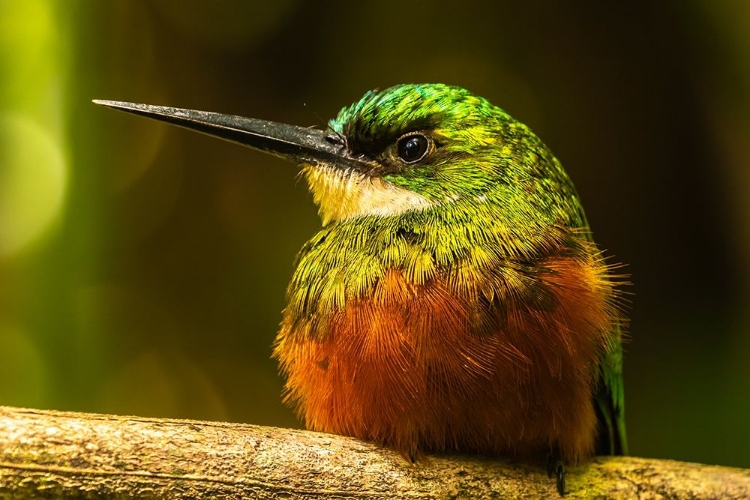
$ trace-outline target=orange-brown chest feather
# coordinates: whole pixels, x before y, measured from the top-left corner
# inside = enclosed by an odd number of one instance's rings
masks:
[[[327,317],[314,319],[317,325],[324,323],[326,335],[316,339],[308,335],[297,335],[293,329],[310,329],[309,320],[301,319],[288,308],[274,352],[287,376],[287,400],[293,403],[309,428],[364,438],[396,448],[411,457],[425,451],[457,450],[502,455],[539,455],[552,450],[575,462],[591,454],[595,440],[595,417],[591,402],[596,366],[607,345],[616,315],[611,304],[611,285],[599,257],[554,257],[535,264],[533,274],[506,275],[505,280],[475,287],[480,293],[464,293],[453,285],[449,276],[438,274],[422,285],[409,282],[401,271],[389,269],[366,298],[350,300]],[[508,276],[517,276],[519,284],[509,279]]]

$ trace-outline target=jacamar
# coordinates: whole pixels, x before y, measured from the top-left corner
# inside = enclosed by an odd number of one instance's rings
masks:
[[[357,102],[341,110],[325,131],[217,113],[112,101],[94,102],[202,132],[300,163],[322,219],[322,229],[305,244],[298,255],[273,353],[286,377],[285,396],[309,429],[353,436],[392,447],[413,461],[427,451],[454,451],[518,457],[552,457],[559,493],[565,492],[563,462],[577,462],[594,454],[625,454],[627,450],[623,412],[621,325],[616,277],[594,243],[578,195],[559,161],[531,130],[498,107],[464,89],[441,84],[419,84],[369,91]]]

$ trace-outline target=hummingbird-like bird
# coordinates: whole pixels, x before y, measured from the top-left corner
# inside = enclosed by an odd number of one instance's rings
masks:
[[[500,108],[462,88],[440,84],[409,84],[368,92],[357,102],[341,110],[325,131],[217,113],[112,101],[96,103],[195,130],[291,160],[300,165],[321,215],[322,229],[301,248],[287,295],[287,303],[273,352],[286,379],[285,398],[309,429],[357,437],[394,448],[413,461],[428,451],[454,451],[524,458],[551,457],[559,493],[564,493],[564,462],[578,462],[594,454],[626,454],[622,368],[621,324],[616,276],[593,241],[579,197],[562,165],[530,129]]]

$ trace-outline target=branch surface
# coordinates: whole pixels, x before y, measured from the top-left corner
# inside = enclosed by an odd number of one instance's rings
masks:
[[[240,424],[129,417],[0,407],[0,498],[163,498],[354,499],[557,498],[554,482],[541,465],[465,456],[433,456],[412,467],[399,454],[355,439],[306,431]],[[632,457],[597,458],[579,466],[568,468],[566,498],[645,498],[712,499],[750,498],[750,470]]]

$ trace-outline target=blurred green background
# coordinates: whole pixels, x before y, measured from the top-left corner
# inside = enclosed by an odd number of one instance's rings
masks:
[[[405,82],[441,82],[462,85],[491,100],[531,126],[558,155],[577,185],[599,244],[630,267],[634,292],[626,367],[627,418],[633,454],[750,467],[750,29],[750,3],[739,0],[631,1],[605,7],[597,0],[570,1],[410,3],[401,1],[343,2],[288,0],[274,2],[146,0],[0,0],[0,404],[82,411],[224,420],[282,426],[300,425],[279,400],[282,382],[269,358],[295,253],[319,225],[315,209],[294,166],[252,151],[175,128],[93,106],[91,98],[126,100],[226,112],[318,127],[369,88]]]

